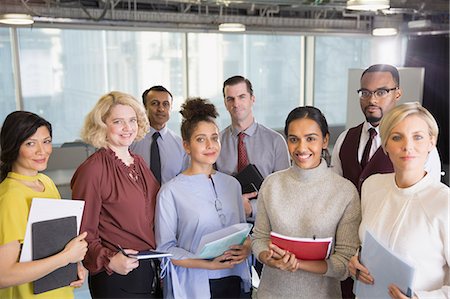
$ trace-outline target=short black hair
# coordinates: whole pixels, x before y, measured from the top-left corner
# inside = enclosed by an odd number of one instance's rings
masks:
[[[377,72],[387,72],[391,73],[392,76],[394,81],[398,88],[400,85],[400,81],[398,69],[394,66],[387,64],[376,64],[371,66],[365,70],[364,71],[361,76],[361,80],[366,73]]]
[[[246,83],[247,89],[250,95],[253,95],[253,91],[252,84],[249,80],[242,76],[236,75],[237,76],[233,76],[224,81],[223,86],[223,95],[225,98],[225,87],[228,86],[232,86],[243,82]]]
[[[171,100],[173,100],[173,97],[171,93],[164,87],[160,85],[155,85],[157,86],[152,86],[152,87],[144,91],[142,95],[142,98],[144,106],[146,107],[146,98],[147,94],[151,91],[163,92],[167,92],[170,96]]]

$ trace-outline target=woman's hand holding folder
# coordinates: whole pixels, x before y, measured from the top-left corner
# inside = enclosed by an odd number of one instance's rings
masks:
[[[228,250],[223,254],[229,254],[230,256],[229,260],[230,260],[233,265],[239,264],[246,260],[249,255],[250,255],[251,251],[251,242],[250,237],[247,237],[247,238],[242,245],[232,245],[229,250]]]
[[[371,284],[375,283],[373,278],[370,274],[369,270],[360,263],[358,255],[354,255],[350,260],[348,266],[349,271],[354,280],[358,280],[366,284]]]

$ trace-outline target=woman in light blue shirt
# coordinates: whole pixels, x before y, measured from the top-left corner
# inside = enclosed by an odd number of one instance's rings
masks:
[[[222,255],[210,260],[195,258],[195,253],[203,235],[214,232],[231,225],[246,222],[241,196],[241,187],[236,179],[228,175],[215,171],[213,166],[220,152],[219,130],[214,120],[218,114],[213,104],[203,99],[189,99],[183,104],[181,112],[183,119],[181,129],[184,147],[191,160],[189,167],[179,175],[162,186],[158,195],[155,220],[155,233],[158,250],[170,252],[173,256],[169,265],[168,282],[172,289],[166,290],[165,297],[186,298],[238,298],[242,290],[247,293],[250,288],[250,277],[247,258],[250,253],[250,239],[246,240],[243,245],[234,245]]]

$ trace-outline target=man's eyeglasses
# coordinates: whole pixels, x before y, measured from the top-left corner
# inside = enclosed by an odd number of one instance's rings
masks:
[[[376,98],[382,98],[388,95],[391,91],[396,90],[400,87],[394,87],[394,88],[387,89],[389,88],[381,88],[374,91],[370,91],[366,89],[361,89],[357,90],[357,92],[360,98],[365,100],[371,98],[373,94]]]
[[[214,201],[216,211],[218,212],[218,215],[222,225],[222,227],[225,227],[226,225],[226,219],[224,213],[223,215],[223,210],[221,201],[219,200],[218,196],[212,176],[210,176],[210,178],[213,188],[215,195],[215,203]]]

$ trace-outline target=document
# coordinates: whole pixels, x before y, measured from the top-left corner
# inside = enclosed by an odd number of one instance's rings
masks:
[[[282,235],[275,232],[270,232],[272,243],[276,245],[282,249],[288,250],[289,252],[294,253],[297,258],[301,260],[324,260],[328,258],[331,252],[333,237],[325,238],[299,238]]]
[[[239,245],[243,244],[251,230],[253,224],[245,223],[239,223],[209,234],[203,236],[200,241],[196,254],[196,258],[203,259],[211,259],[219,256],[229,249],[230,246],[235,245]]]
[[[77,235],[79,232],[85,202],[80,200],[62,199],[33,198],[28,219],[24,241],[20,257],[20,262],[32,261],[32,240],[31,225],[36,222],[72,216],[76,216],[77,228]]]
[[[398,286],[403,293],[409,297],[413,294],[413,283],[415,270],[413,266],[397,255],[391,250],[383,245],[368,231],[366,231],[364,241],[362,245],[360,262],[367,268],[374,279],[374,285],[368,285],[357,280],[354,286],[354,292],[358,298],[388,298],[388,286],[392,283]]]
[[[261,185],[264,179],[263,177],[257,168],[254,164],[249,164],[240,172],[235,176],[238,181],[240,182],[242,189],[242,193],[244,194],[259,191]]]
[[[32,223],[32,239],[33,243],[32,250],[32,254],[33,260],[43,259],[56,254],[62,251],[70,240],[77,236],[77,223],[76,216],[55,219],[37,222]],[[77,269],[77,263],[71,263],[63,267],[59,268],[39,279],[33,282],[33,294],[39,294],[51,290],[67,286],[72,282],[78,280]]]
[[[139,259],[151,259],[167,257],[171,257],[173,255],[170,253],[166,252],[162,252],[151,250],[147,250],[149,251],[141,251],[137,254],[127,254],[128,257],[131,257]]]

